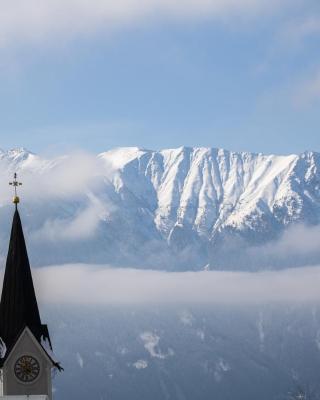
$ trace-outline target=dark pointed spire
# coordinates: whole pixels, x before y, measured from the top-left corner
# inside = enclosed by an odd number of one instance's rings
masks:
[[[41,343],[41,338],[47,339],[51,347],[48,330],[46,325],[42,325],[33,284],[30,266],[19,213],[16,206],[13,218],[12,228],[4,278],[3,285],[0,308],[0,337],[5,344],[8,351],[12,347],[23,329],[27,326],[32,332],[37,340]]]

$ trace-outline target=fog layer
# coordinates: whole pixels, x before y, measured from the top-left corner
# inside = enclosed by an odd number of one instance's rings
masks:
[[[308,267],[278,271],[248,272],[229,272],[217,271],[183,272],[177,273],[160,271],[127,269],[118,269],[107,266],[79,265],[63,265],[40,268],[33,271],[37,293],[41,302],[54,303],[101,304],[141,303],[145,304],[154,303],[216,303],[229,304],[246,303],[251,304],[271,302],[320,302],[320,267]]]

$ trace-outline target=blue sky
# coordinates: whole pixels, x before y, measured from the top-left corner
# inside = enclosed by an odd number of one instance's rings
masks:
[[[116,146],[135,146],[157,149],[184,145],[222,147],[233,150],[280,153],[301,152],[308,149],[320,151],[320,2],[311,0],[178,0],[119,0],[115,3],[107,0],[45,0],[41,6],[34,0],[5,0],[1,3],[0,28],[0,147],[7,149],[21,145],[40,153],[54,153],[79,148],[94,152],[100,152]]]

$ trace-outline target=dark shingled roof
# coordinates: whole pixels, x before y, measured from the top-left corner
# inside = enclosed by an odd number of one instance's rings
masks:
[[[47,326],[42,324],[41,321],[32,278],[28,256],[19,213],[17,207],[14,213],[10,241],[3,284],[0,308],[0,336],[5,345],[7,350],[6,354],[8,354],[26,325],[31,331],[41,345],[41,339],[47,340],[51,348],[51,343]]]

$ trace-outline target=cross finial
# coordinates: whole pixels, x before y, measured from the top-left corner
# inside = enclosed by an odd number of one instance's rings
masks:
[[[14,178],[12,182],[9,182],[9,186],[10,185],[14,187],[14,193],[13,202],[17,207],[17,205],[20,201],[20,200],[17,194],[17,187],[22,185],[22,183],[17,181],[17,173],[14,173]]]

